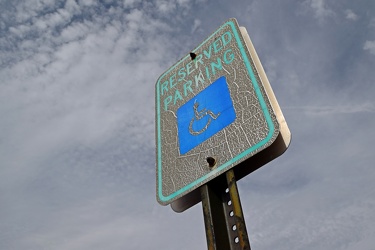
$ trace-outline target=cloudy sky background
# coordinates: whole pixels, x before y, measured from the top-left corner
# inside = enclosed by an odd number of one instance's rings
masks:
[[[157,79],[164,71],[198,44],[230,17],[236,17],[240,25],[246,27],[261,60],[292,133],[292,143],[285,154],[238,182],[252,249],[306,249],[372,250],[375,245],[375,158],[373,142],[375,138],[375,2],[371,0],[348,1],[302,0],[256,0],[252,1],[196,0],[147,1],[131,0],[118,1],[68,0],[0,0],[0,249],[91,249],[206,249],[206,243],[201,203],[180,214],[158,204],[155,197],[154,85]]]

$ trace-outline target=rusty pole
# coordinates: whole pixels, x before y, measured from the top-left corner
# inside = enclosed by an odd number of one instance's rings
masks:
[[[235,176],[233,170],[229,170],[222,176],[220,176],[201,187],[201,193],[202,203],[205,225],[206,235],[208,250],[251,250],[243,214],[238,191]]]

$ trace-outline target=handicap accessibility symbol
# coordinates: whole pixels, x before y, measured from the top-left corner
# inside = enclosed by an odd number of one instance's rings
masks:
[[[193,107],[195,116],[191,119],[189,126],[189,130],[190,134],[194,135],[198,135],[206,131],[210,124],[212,119],[216,120],[219,117],[220,113],[220,112],[215,115],[213,112],[204,108],[202,110],[198,111],[199,104],[195,99],[194,105]],[[200,130],[198,131],[194,131],[193,125],[195,121],[198,121],[206,117],[207,116],[209,116],[205,126]]]
[[[235,121],[236,117],[236,114],[227,84],[225,76],[222,76],[214,82],[204,89],[191,99],[177,109],[177,120],[178,138],[180,154],[184,154],[188,152],[213,136]]]

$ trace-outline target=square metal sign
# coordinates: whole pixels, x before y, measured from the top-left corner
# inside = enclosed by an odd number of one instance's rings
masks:
[[[191,192],[209,181],[270,146],[276,139],[279,133],[279,124],[256,67],[243,36],[237,23],[236,19],[229,19],[189,54],[184,57],[160,76],[155,86],[156,96],[156,171],[157,199],[160,204],[167,205]]]

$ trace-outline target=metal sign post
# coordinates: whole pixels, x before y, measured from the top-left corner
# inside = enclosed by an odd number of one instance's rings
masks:
[[[250,245],[247,232],[236,182],[233,170],[229,170],[222,176],[204,185],[200,188],[204,218],[208,250],[250,250]]]

